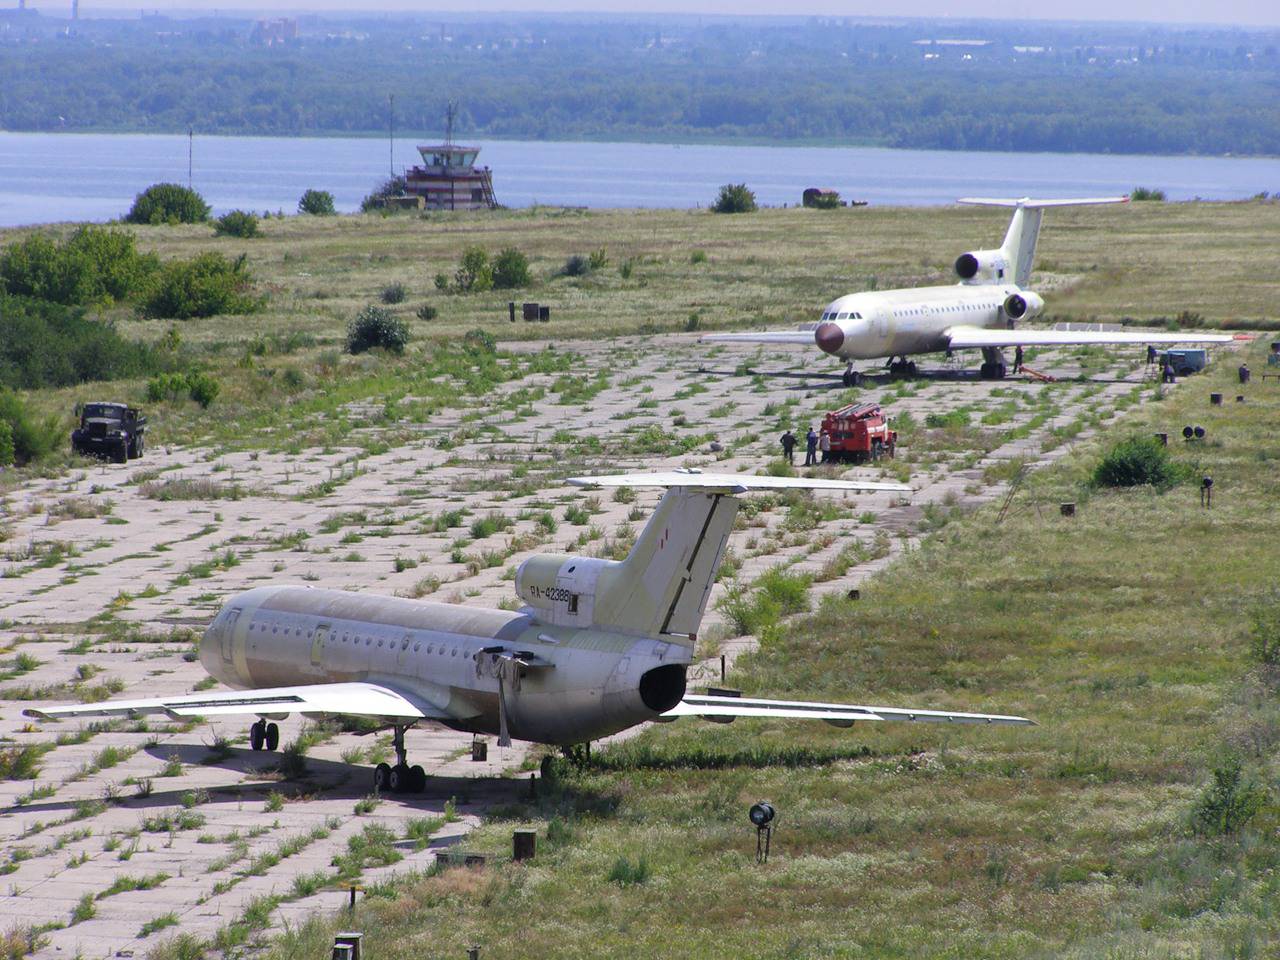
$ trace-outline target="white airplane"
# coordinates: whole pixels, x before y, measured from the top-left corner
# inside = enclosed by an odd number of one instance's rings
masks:
[[[173,718],[257,715],[248,732],[253,750],[278,747],[278,721],[293,713],[309,717],[354,716],[372,718],[393,729],[397,763],[377,765],[373,783],[378,790],[422,791],[427,779],[422,767],[408,763],[404,732],[423,720],[498,738],[504,746],[513,738],[561,746],[588,742],[645,722],[697,715],[725,723],[737,717],[805,718],[845,727],[860,721],[930,721],[993,724],[1031,724],[1022,717],[891,707],[786,701],[686,693],[686,679],[701,618],[738,508],[738,495],[756,489],[910,492],[899,483],[709,474],[692,471],[572,478],[576,486],[667,488],[665,494],[625,561],[562,555],[534,555],[519,566],[514,589],[528,606],[516,612],[292,585],[259,586],[227,601],[202,638],[199,659],[207,672],[233,690],[25,710],[25,715],[42,719],[160,714]]]
[[[818,324],[795,331],[711,334],[701,338],[708,342],[815,343],[820,350],[847,362],[843,378],[846,387],[860,385],[863,375],[854,369],[855,360],[888,358],[891,373],[915,375],[916,365],[907,359],[910,355],[977,348],[983,352],[982,377],[996,379],[1005,377],[1006,366],[1002,351],[1005,347],[1098,344],[1230,343],[1233,336],[1122,331],[1088,331],[1016,328],[1018,321],[1032,319],[1041,314],[1045,304],[1040,295],[1027,289],[1044,208],[1063,206],[1127,203],[1128,197],[1049,200],[974,198],[959,199],[961,204],[1015,208],[1001,248],[963,253],[954,262],[959,284],[850,294],[835,299],[823,311]]]

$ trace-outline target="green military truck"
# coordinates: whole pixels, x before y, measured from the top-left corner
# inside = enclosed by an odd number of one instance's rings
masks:
[[[146,418],[141,416],[138,410],[121,403],[109,402],[91,402],[78,407],[79,426],[73,430],[71,440],[73,453],[111,460],[117,463],[123,463],[142,456],[144,449],[144,437]]]

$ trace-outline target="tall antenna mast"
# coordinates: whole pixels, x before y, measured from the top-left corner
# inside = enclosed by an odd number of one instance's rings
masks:
[[[455,120],[457,115],[458,105],[456,100],[450,100],[447,105],[446,118],[446,124],[445,147],[452,146],[453,131]]]
[[[188,162],[188,189],[192,189],[193,181],[192,171],[193,169],[193,126],[189,126],[189,139]]]
[[[389,111],[388,115],[389,131],[389,171],[390,177],[394,179],[395,175],[394,170],[394,94],[389,94]]]

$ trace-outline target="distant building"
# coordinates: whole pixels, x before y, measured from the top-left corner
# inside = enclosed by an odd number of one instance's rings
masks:
[[[480,147],[458,145],[447,142],[439,145],[421,145],[417,148],[423,159],[423,165],[408,168],[405,173],[406,192],[411,195],[421,197],[428,210],[465,210],[495,208],[497,203],[492,184],[492,174],[489,168],[475,166]]]
[[[298,20],[293,18],[257,19],[250,35],[250,42],[269,47],[281,45],[296,41],[298,37]]]

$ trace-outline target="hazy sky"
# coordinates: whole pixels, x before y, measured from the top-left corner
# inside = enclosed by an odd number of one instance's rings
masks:
[[[493,13],[506,11],[752,14],[822,14],[842,16],[979,16],[983,18],[1157,21],[1161,22],[1207,22],[1243,25],[1280,25],[1280,2],[1276,0],[1218,0],[1212,4],[1201,0],[1077,0],[1066,6],[1059,0],[988,0],[979,4],[959,4],[952,0],[900,0],[892,5],[870,0],[702,0],[458,0],[368,0],[362,4],[346,0],[145,0],[146,10],[384,10],[413,11],[425,14],[454,11]],[[119,0],[81,0],[82,13],[97,8],[133,9]],[[28,0],[29,6],[51,11],[69,8],[71,0]],[[16,0],[0,0],[6,6],[16,6]]]

